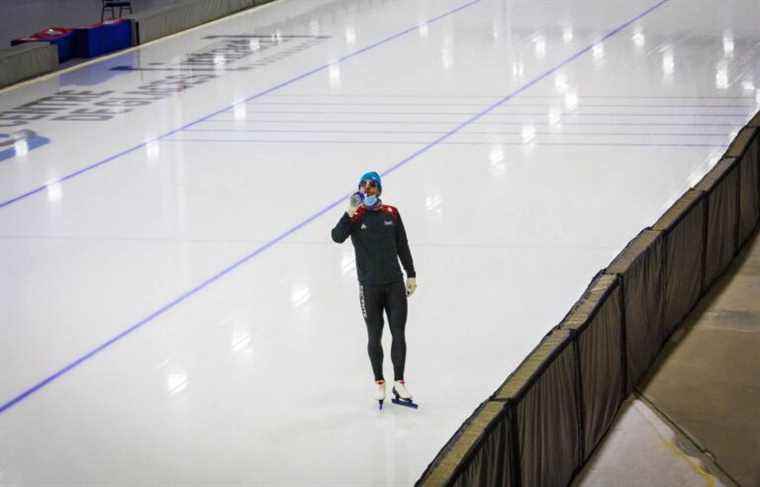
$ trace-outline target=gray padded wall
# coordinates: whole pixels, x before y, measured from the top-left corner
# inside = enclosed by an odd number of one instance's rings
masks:
[[[133,34],[135,44],[141,44],[191,28],[231,14],[266,2],[261,0],[182,0],[174,4],[142,12],[129,16],[134,25]]]
[[[48,43],[26,43],[6,49],[0,49],[0,88],[14,84],[21,81],[54,71],[58,68],[59,64],[57,47]]]

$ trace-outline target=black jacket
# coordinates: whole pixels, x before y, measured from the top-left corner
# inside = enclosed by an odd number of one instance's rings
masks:
[[[338,243],[342,243],[350,236],[355,250],[358,279],[361,284],[367,286],[376,286],[403,281],[403,276],[399,263],[400,259],[408,278],[416,277],[412,258],[402,220],[397,209],[388,205],[382,205],[378,210],[369,210],[361,206],[352,218],[345,212],[332,231],[332,239]]]

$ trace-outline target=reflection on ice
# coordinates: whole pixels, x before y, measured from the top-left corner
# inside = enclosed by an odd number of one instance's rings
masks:
[[[63,191],[61,183],[57,182],[53,183],[47,185],[47,196],[49,202],[57,202],[62,199]]]
[[[301,283],[293,284],[291,291],[291,303],[294,308],[300,307],[307,303],[311,298],[311,294],[309,286],[305,284]]]
[[[732,35],[729,31],[723,34],[723,49],[725,57],[733,57],[734,51],[734,40]]]
[[[646,41],[645,35],[643,33],[640,29],[641,28],[637,28],[637,29],[632,37],[634,44],[637,48],[640,48],[644,46]]]
[[[563,29],[563,41],[565,44],[570,43],[573,39],[574,37],[573,30],[572,26],[565,26]]]
[[[184,372],[175,372],[167,374],[167,391],[170,396],[175,395],[181,392],[187,388],[188,382],[188,375]]]
[[[716,68],[715,81],[716,88],[723,90],[727,89],[729,86],[729,81],[728,68],[726,63],[723,61],[718,64]]]

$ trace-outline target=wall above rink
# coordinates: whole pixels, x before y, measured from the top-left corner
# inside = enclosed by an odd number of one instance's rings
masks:
[[[267,3],[272,0],[182,0],[177,3],[144,11],[127,17],[133,24],[133,45],[138,45],[186,30],[193,27],[206,23],[261,4]]]
[[[136,46],[174,34],[272,1],[273,0],[180,0],[171,4],[140,11],[125,18],[131,23],[131,45]],[[60,66],[55,46],[44,42],[24,44],[7,49],[0,49],[0,88],[10,86],[19,82],[56,71]]]
[[[600,271],[560,324],[553,328],[492,396],[480,404],[437,455],[415,485],[422,486],[477,486],[544,487],[568,485],[597,447],[613,423],[620,406],[656,358],[660,350],[757,229],[760,215],[760,112],[737,135],[720,161],[691,189],[681,196],[653,225],[642,230],[604,270]]]
[[[57,70],[59,64],[57,47],[47,43],[27,43],[0,50],[0,88],[4,87]]]

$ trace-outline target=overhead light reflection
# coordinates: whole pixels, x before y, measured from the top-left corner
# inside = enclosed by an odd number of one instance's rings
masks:
[[[353,253],[345,253],[341,260],[341,271],[343,275],[347,275],[353,272],[356,268],[355,261],[355,257]]]
[[[146,142],[146,153],[149,161],[154,161],[158,158],[160,150],[159,143],[157,139],[153,139]]]
[[[595,67],[599,67],[604,63],[604,59],[605,55],[604,44],[598,43],[593,46],[592,51],[592,56]]]
[[[251,51],[258,51],[260,48],[260,43],[259,39],[251,39],[249,42],[249,47]]]
[[[420,23],[418,26],[418,31],[420,38],[427,38],[429,34],[429,29],[428,25],[425,21],[424,23]]]
[[[61,201],[63,193],[62,186],[60,182],[54,182],[56,183],[51,183],[46,186],[47,190],[47,197],[49,202],[56,202]]]
[[[728,68],[726,62],[720,62],[716,68],[716,72],[715,79],[716,88],[723,90],[727,89],[729,86],[729,81]]]
[[[733,57],[734,51],[734,40],[732,35],[729,31],[723,34],[723,49],[725,57]]]
[[[450,69],[453,65],[454,61],[453,59],[453,55],[450,48],[444,47],[441,51],[441,59],[442,65],[446,70]]]
[[[577,94],[575,93],[567,93],[565,96],[565,106],[567,110],[574,110],[578,107],[579,103],[579,98]]]
[[[494,145],[491,149],[489,156],[489,160],[493,163],[498,163],[503,161],[504,157],[504,151],[501,145]]]
[[[564,93],[569,88],[567,75],[564,73],[558,73],[555,78],[555,87],[559,93]]]
[[[349,45],[354,45],[356,41],[356,34],[355,30],[353,26],[348,26],[350,27],[346,27],[345,34],[346,43]]]
[[[311,298],[311,293],[308,285],[304,284],[294,284],[291,290],[291,304],[296,308],[300,307],[307,303]]]
[[[535,54],[538,59],[543,59],[546,54],[546,39],[542,36],[538,36],[534,39],[535,47]]]
[[[241,102],[234,105],[234,118],[239,121],[241,120],[245,120],[247,116],[247,107],[245,103]]]
[[[644,46],[646,41],[645,36],[641,30],[637,30],[632,37],[633,42],[636,47],[640,48]]]
[[[441,54],[442,64],[444,68],[448,70],[452,67],[454,63],[453,44],[453,39],[451,35],[447,35],[443,41],[443,46],[441,50]]]
[[[188,384],[188,375],[184,372],[176,372],[167,374],[167,391],[170,396],[176,395],[186,389]]]
[[[573,30],[572,26],[565,26],[563,29],[563,42],[567,44],[568,43],[569,43],[573,40],[574,36]]]
[[[252,339],[250,332],[246,329],[236,323],[236,325],[233,329],[231,340],[231,348],[233,352],[239,352],[250,348],[250,346]]]
[[[523,62],[521,61],[516,61],[518,62],[514,62],[512,67],[513,69],[513,76],[517,78],[521,78],[524,76],[525,72],[525,66]]]
[[[500,145],[494,145],[491,149],[489,155],[489,159],[490,163],[489,170],[492,175],[496,177],[503,176],[506,172],[506,165],[504,162],[505,157],[503,147]]]
[[[671,48],[668,47],[663,50],[662,55],[662,66],[663,72],[666,78],[670,78],[673,76],[675,67],[674,54]]]
[[[556,107],[550,107],[548,115],[548,121],[550,126],[556,126],[560,124],[561,120],[561,110]]]
[[[523,143],[527,144],[533,141],[536,135],[536,131],[535,126],[531,125],[524,125],[521,130],[521,135]]]
[[[16,156],[26,156],[29,151],[28,141],[25,139],[17,140],[14,144],[14,150]]]
[[[442,211],[442,207],[443,199],[441,194],[436,193],[427,196],[425,202],[426,207],[429,212],[440,214]]]
[[[335,62],[330,64],[329,71],[329,80],[331,88],[341,88],[341,72],[340,65]]]
[[[604,56],[604,45],[600,43],[598,43],[593,46],[592,51],[592,56],[595,58],[603,58]]]

